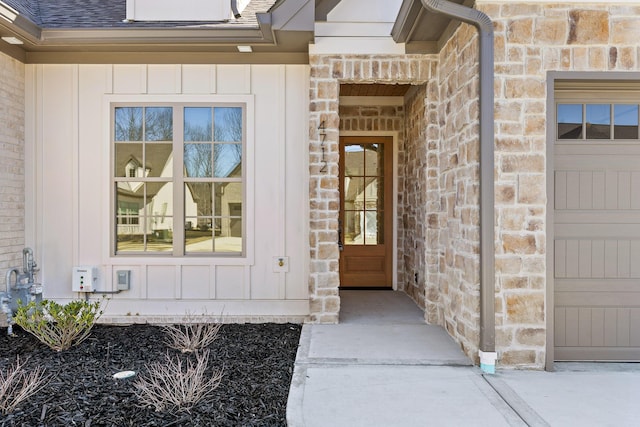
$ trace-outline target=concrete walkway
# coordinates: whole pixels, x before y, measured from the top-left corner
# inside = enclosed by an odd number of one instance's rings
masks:
[[[500,370],[494,375],[482,375],[441,327],[425,325],[421,312],[404,293],[387,291],[342,291],[341,296],[341,323],[337,325],[304,325],[302,332],[287,408],[287,419],[289,427],[428,426],[574,426],[640,426],[640,364],[558,364],[558,373]]]

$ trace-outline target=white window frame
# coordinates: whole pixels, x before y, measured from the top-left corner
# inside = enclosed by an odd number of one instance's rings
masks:
[[[108,162],[105,169],[108,173],[104,185],[104,206],[108,207],[108,227],[103,227],[104,258],[108,264],[119,265],[128,265],[132,263],[155,264],[174,263],[178,260],[182,265],[202,265],[202,258],[207,258],[211,264],[228,265],[252,265],[254,261],[255,239],[255,199],[254,170],[255,158],[254,154],[255,130],[255,104],[253,95],[106,95],[104,99],[103,116],[105,120],[104,136],[105,140],[103,156]],[[184,253],[184,248],[177,253],[171,252],[146,253],[138,252],[116,254],[116,219],[114,214],[117,201],[114,189],[114,169],[113,116],[114,106],[119,104],[138,105],[142,106],[163,104],[174,107],[189,104],[215,105],[219,104],[238,105],[242,104],[245,112],[245,138],[243,149],[243,175],[244,195],[242,220],[243,224],[243,253]],[[174,162],[182,162],[182,151],[177,159],[174,154]],[[176,192],[174,187],[174,200]]]

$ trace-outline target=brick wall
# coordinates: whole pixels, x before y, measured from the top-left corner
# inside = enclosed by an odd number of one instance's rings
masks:
[[[425,254],[428,246],[426,225],[427,211],[427,162],[428,152],[426,142],[426,85],[421,85],[410,91],[405,98],[406,107],[405,128],[406,139],[402,166],[404,178],[404,185],[399,187],[403,202],[402,213],[402,227],[404,231],[404,240],[400,243],[403,247],[401,262],[404,268],[404,274],[399,277],[405,291],[421,308],[425,310],[426,300],[425,290],[428,282]],[[437,323],[437,319],[431,319],[431,323]]]
[[[0,115],[2,122],[0,129],[0,290],[5,291],[5,273],[8,268],[22,265],[22,259],[21,252],[24,246],[24,191],[24,116],[25,112],[24,89],[24,65],[10,57],[0,52]]]

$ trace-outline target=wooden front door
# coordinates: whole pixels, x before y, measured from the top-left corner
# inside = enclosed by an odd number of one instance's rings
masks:
[[[385,136],[350,136],[340,138],[340,195],[340,240],[342,249],[340,259],[340,287],[365,287],[392,288],[393,206],[392,172],[393,158],[393,138]]]

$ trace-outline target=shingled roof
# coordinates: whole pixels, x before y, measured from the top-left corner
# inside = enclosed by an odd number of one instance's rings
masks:
[[[243,11],[240,19],[221,22],[205,22],[201,21],[193,22],[156,21],[152,22],[124,22],[126,15],[126,0],[4,0],[4,2],[18,11],[34,23],[43,28],[111,28],[154,27],[158,28],[189,27],[207,25],[251,26],[258,27],[256,13],[265,13],[275,4],[277,0],[252,0]]]
[[[225,61],[229,62],[248,61],[272,63],[275,57],[259,56],[274,53],[279,54],[278,61],[290,63],[308,63],[308,43],[313,40],[314,17],[314,2],[309,0],[251,0],[243,10],[241,18],[218,21],[127,21],[127,0],[0,0],[0,36],[6,39],[13,37],[14,44],[0,42],[0,50],[25,63],[114,62],[130,63],[141,60],[145,55],[145,61],[163,63],[167,61]],[[253,56],[231,57],[240,45],[253,48]],[[230,54],[226,56],[210,57],[215,54]]]

